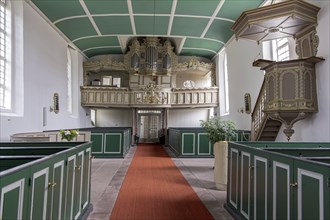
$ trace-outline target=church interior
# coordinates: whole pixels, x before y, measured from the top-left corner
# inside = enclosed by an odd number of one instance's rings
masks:
[[[70,0],[60,1],[38,0],[0,0],[0,219],[118,219],[165,219],[330,219],[330,73],[329,51],[330,45],[330,2],[326,0],[103,0]]]

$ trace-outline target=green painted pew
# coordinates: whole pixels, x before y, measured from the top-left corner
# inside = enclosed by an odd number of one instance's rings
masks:
[[[225,207],[236,219],[330,219],[330,196],[329,192],[330,172],[330,143],[304,142],[229,142],[228,147],[228,169],[227,198]]]
[[[56,142],[42,143],[22,142],[10,143],[0,143],[0,219],[81,219],[87,212],[91,210],[90,198],[91,152],[91,142]]]

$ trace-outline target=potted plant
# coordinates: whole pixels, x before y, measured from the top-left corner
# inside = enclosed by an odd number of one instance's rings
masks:
[[[214,176],[217,189],[222,190],[227,190],[227,177],[228,155],[228,144],[227,142],[236,136],[236,127],[235,123],[231,120],[223,120],[219,117],[214,117],[205,121],[201,120],[201,125],[205,130],[208,136],[210,141],[214,146]]]
[[[80,134],[79,133],[78,131],[73,129],[74,130],[60,130],[59,132],[61,136],[61,140],[71,141],[76,137]]]
[[[203,127],[207,133],[209,139],[213,144],[219,141],[227,141],[235,137],[236,133],[236,127],[235,123],[231,120],[223,120],[219,117],[213,117],[205,121],[201,120],[201,127]]]

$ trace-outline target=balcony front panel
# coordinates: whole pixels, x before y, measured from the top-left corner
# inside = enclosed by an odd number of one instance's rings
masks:
[[[91,86],[82,86],[81,89],[81,102],[82,106],[97,107],[104,107],[119,106],[128,107],[130,103],[130,90],[129,92],[127,88],[120,88]]]
[[[91,107],[155,107],[168,108],[201,107],[214,107],[218,106],[218,88],[216,87],[198,89],[182,89],[162,90],[156,91],[152,94],[148,94],[140,90],[132,91],[127,88],[119,88],[100,86],[81,86],[81,102],[82,106]]]
[[[173,89],[171,95],[171,106],[176,108],[181,107],[214,107],[218,105],[218,88],[216,87],[210,87],[212,88],[184,89]]]

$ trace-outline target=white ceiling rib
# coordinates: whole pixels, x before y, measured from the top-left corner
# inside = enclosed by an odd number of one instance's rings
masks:
[[[215,18],[218,13],[223,5],[224,1],[225,0],[221,0],[218,5],[209,21],[202,34],[201,33],[201,38],[204,38],[205,36],[205,35],[209,29]]]
[[[173,0],[172,5],[170,17],[169,23],[168,27],[167,36],[170,36],[172,28],[173,21],[176,8],[177,4],[177,0]]]
[[[131,0],[127,0],[127,4],[129,13],[130,19],[132,30],[133,35],[136,35],[136,29],[134,20],[133,11]]]
[[[102,35],[94,20],[91,15],[84,1],[83,0],[79,0],[79,2],[81,5],[86,14],[93,26],[98,35],[100,36]]]

